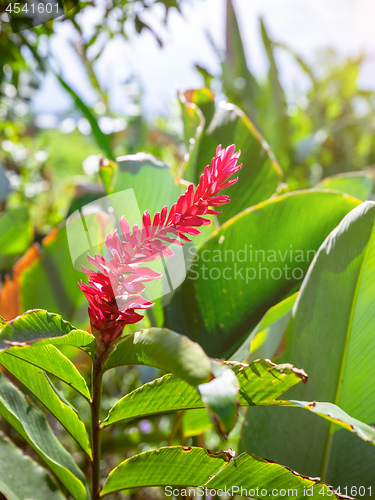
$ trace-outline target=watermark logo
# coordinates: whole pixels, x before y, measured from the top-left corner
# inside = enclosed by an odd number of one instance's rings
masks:
[[[53,19],[56,19],[66,15],[72,9],[77,6],[79,0],[23,0],[19,1],[15,0],[1,0],[2,4],[0,7],[2,22],[9,22],[13,32],[18,32],[39,26]]]
[[[197,253],[192,249],[188,249],[191,256],[188,279],[193,280],[206,280],[243,281],[246,285],[253,281],[293,281],[297,282],[302,280],[309,264],[316,254],[316,250],[304,250],[295,248],[291,245],[285,249],[264,249],[256,248],[251,244],[244,244],[235,250],[228,248],[206,248]]]
[[[131,233],[131,228],[136,224],[139,229],[132,235],[140,235],[142,231],[142,217],[133,188],[124,191],[103,197],[82,207],[71,215],[66,222],[68,243],[73,265],[76,270],[82,271],[82,265],[86,268],[92,268],[86,254],[93,256],[100,255],[108,262],[113,258],[106,245],[105,240],[106,236],[117,229],[117,233],[124,244],[129,235],[123,236],[120,225],[120,219],[124,216],[129,224]],[[175,243],[178,237],[177,232],[169,231],[167,245],[170,249],[169,256],[165,257],[162,255],[155,259],[146,262],[139,266],[149,268],[162,275],[159,279],[149,281],[145,283],[145,291],[141,294],[146,299],[152,301],[162,297],[177,288],[184,280],[186,276],[186,268],[183,248]],[[116,282],[112,285],[115,297],[117,297]]]

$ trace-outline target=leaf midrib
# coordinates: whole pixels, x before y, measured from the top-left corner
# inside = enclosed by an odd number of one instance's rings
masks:
[[[339,406],[339,402],[341,395],[343,380],[351,337],[353,323],[356,306],[361,282],[370,247],[370,243],[373,235],[373,227],[371,232],[359,271],[352,301],[352,305],[349,317],[348,325],[346,331],[346,338],[344,346],[342,358],[338,380],[335,397],[333,403],[337,406]],[[322,481],[325,481],[328,467],[332,442],[335,423],[331,422],[328,429],[328,434],[325,447],[321,472]]]

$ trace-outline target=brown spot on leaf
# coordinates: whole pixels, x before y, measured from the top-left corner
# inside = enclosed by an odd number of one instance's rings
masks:
[[[190,446],[184,446],[182,447],[183,451],[187,451],[187,452],[192,450],[192,447]]]
[[[274,461],[264,458],[260,459],[263,460],[269,463],[279,465],[284,468],[288,470],[296,476],[301,478],[307,480],[314,482],[313,487],[316,483],[320,482],[321,477],[311,477],[303,475],[288,467],[284,465],[281,465]]]
[[[221,458],[227,462],[230,462],[235,456],[235,452],[232,448],[228,448],[230,449],[218,451],[207,449],[206,450],[207,454],[210,456],[214,457]]]
[[[268,363],[271,367],[273,367],[277,366],[275,363],[270,360],[270,359],[267,358],[263,360],[264,361]],[[258,360],[261,361],[263,361],[262,360]]]
[[[308,376],[304,370],[296,368],[293,365],[292,370],[293,372],[302,379],[303,383],[306,383],[308,380]]]
[[[337,498],[344,500],[355,500],[354,498],[344,494],[340,494],[335,491],[337,490],[333,490],[335,495],[337,496]]]

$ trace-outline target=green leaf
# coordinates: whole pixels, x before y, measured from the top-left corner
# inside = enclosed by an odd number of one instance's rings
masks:
[[[65,449],[58,440],[49,426],[43,414],[12,384],[4,376],[0,374],[0,413],[10,424],[33,448],[61,481],[72,495],[75,500],[88,500],[88,492],[86,491],[85,480],[82,471],[78,468],[70,454]]]
[[[303,370],[299,370],[287,363],[276,365],[268,360],[258,360],[248,365],[233,362],[228,364],[232,369],[237,378],[229,378],[226,371],[220,378],[220,371],[216,373],[217,377],[208,384],[204,384],[198,387],[201,398],[193,387],[172,375],[167,375],[142,386],[129,394],[116,403],[103,423],[104,427],[122,420],[137,418],[142,418],[155,414],[173,411],[202,409],[206,407],[211,411],[213,420],[218,426],[220,432],[225,435],[225,429],[231,429],[235,422],[234,396],[237,391],[237,379],[240,385],[238,403],[242,406],[293,406],[306,409],[349,430],[363,439],[375,443],[375,432],[373,428],[353,418],[336,406],[331,404],[312,402],[282,400],[276,399],[287,390],[301,381],[307,382],[307,376]]]
[[[374,182],[373,175],[369,172],[355,172],[349,173],[340,174],[325,178],[317,184],[316,188],[323,189],[334,190],[346,193],[363,201],[367,200],[370,196],[373,190]]]
[[[375,202],[366,202],[353,210],[325,240],[305,280],[293,310],[291,323],[287,333],[287,349],[283,358],[301,364],[309,372],[310,380],[306,387],[293,389],[287,397],[292,400],[321,400],[326,402],[310,409],[318,413],[326,403],[334,404],[358,421],[374,425],[375,401],[374,395],[375,381],[375,366],[373,362],[375,339],[373,334],[375,283]],[[244,446],[270,458],[292,467],[298,466],[301,472],[319,476],[336,487],[359,485],[374,487],[375,448],[335,425],[335,420],[328,424],[305,412],[281,408],[273,413],[261,408],[259,412],[248,412],[248,427],[244,427]],[[361,433],[361,424],[356,424],[353,432]],[[339,420],[343,419],[337,407],[334,414]],[[324,407],[330,415],[330,405]],[[374,430],[366,428],[371,435]],[[349,420],[348,425],[355,425]]]
[[[126,365],[146,365],[155,367],[169,373],[170,372],[192,385],[198,385],[202,383],[207,382],[211,379],[211,366],[208,358],[201,347],[196,343],[185,337],[167,329],[155,328],[150,328],[127,336],[117,344],[115,350],[111,353],[105,366],[105,370],[119,366]]]
[[[68,402],[63,399],[45,373],[41,369],[34,366],[27,362],[10,355],[6,351],[0,353],[0,364],[10,372],[15,377],[37,397],[65,428],[83,449],[89,457],[91,453],[89,441],[85,426],[81,420],[76,410]]]
[[[250,362],[259,359],[272,359],[276,354],[284,336],[284,334],[290,319],[292,308],[299,293],[296,293],[269,309],[260,322],[243,343],[231,357],[229,360],[241,362]]]
[[[243,487],[249,491],[241,493],[252,498],[269,499],[271,495],[275,498],[285,498],[285,492],[298,499],[305,498],[307,489],[312,488],[311,498],[321,498],[323,494],[335,499],[337,495],[331,493],[326,485],[318,483],[316,479],[301,476],[297,473],[278,464],[270,462],[250,453],[243,453],[232,460],[232,450],[217,452],[200,448],[176,447],[161,448],[143,453],[124,461],[110,473],[102,491],[102,496],[124,489],[152,486],[189,487],[205,486],[207,490],[202,487],[202,492],[213,490],[226,490]],[[240,489],[234,490],[232,494],[240,493]],[[189,496],[187,492],[182,496]]]
[[[25,252],[32,242],[33,238],[33,228],[31,224],[28,209],[25,205],[20,207],[8,210],[1,215],[0,216],[0,271],[10,268],[19,257]]]
[[[239,181],[226,192],[232,200],[222,208],[222,213],[218,218],[221,223],[245,209],[270,197],[276,190],[282,176],[282,172],[268,145],[244,113],[234,105],[222,101],[218,104],[213,117],[206,130],[202,131],[193,148],[184,174],[190,181],[193,177],[195,183],[197,183],[200,175],[206,165],[209,165],[216,153],[216,149],[219,143],[224,147],[234,143],[241,152],[240,160],[243,164],[243,168],[238,173]]]
[[[269,37],[263,19],[260,22],[263,42],[269,62],[268,85],[270,91],[272,103],[270,110],[273,116],[273,125],[271,133],[273,139],[271,143],[282,165],[288,165],[291,159],[290,128],[286,97],[282,86],[279,79],[279,75],[274,53],[274,45]]]
[[[237,418],[237,404],[238,382],[236,377],[232,370],[216,362],[211,363],[201,347],[186,337],[166,329],[152,328],[125,337],[110,355],[105,366],[106,370],[118,366],[129,364],[143,364],[156,367],[164,371],[172,373],[192,386],[197,386],[204,403],[222,435],[226,435],[234,426]]]
[[[261,96],[261,90],[257,81],[248,66],[241,35],[235,11],[231,0],[227,0],[226,7],[226,46],[225,57],[222,62],[222,74],[223,84],[226,94],[231,102],[243,108],[254,123],[258,125],[259,103],[259,99]]]
[[[183,434],[185,438],[201,435],[204,432],[209,429],[212,428],[213,424],[211,418],[210,418],[206,409],[193,409],[184,413],[182,423]]]
[[[23,454],[21,450],[14,445],[4,434],[0,433],[0,456],[4,458],[0,462],[0,492],[4,494],[8,500],[22,500],[32,497],[42,500],[64,500],[64,496],[53,479],[42,467],[29,457]]]
[[[180,410],[204,408],[204,404],[197,390],[185,382],[172,375],[167,375],[142,386],[124,397],[114,405],[102,426],[107,426],[122,420],[143,417],[154,414]],[[288,364],[276,365],[268,360],[259,360],[247,366],[235,363],[230,365],[236,375],[240,386],[239,393],[239,404],[244,406],[251,405],[271,405],[276,404],[275,399],[292,386],[307,378],[305,373]]]
[[[44,310],[33,310],[27,312],[6,324],[2,329],[0,333],[0,349],[7,349],[12,345],[23,346],[36,343],[39,345],[45,344],[62,345],[69,345],[77,347],[89,353],[96,348],[96,342],[94,337],[88,333],[74,328],[69,322],[63,320],[60,315],[48,312]]]
[[[307,410],[344,429],[348,430],[362,439],[362,440],[375,445],[375,428],[360,421],[352,417],[337,406],[331,403],[311,401],[311,402],[292,400],[278,400],[273,403],[276,406],[283,406],[302,408]],[[249,422],[252,422],[252,418],[249,414]],[[246,432],[245,434],[245,440],[246,438]]]
[[[23,347],[13,347],[5,351],[7,355],[11,355],[15,357],[23,360],[54,375],[81,394],[88,400],[90,399],[90,392],[84,379],[72,362],[55,347],[51,345],[42,344],[38,342],[34,344]]]
[[[82,112],[84,116],[88,121],[91,127],[93,135],[98,145],[102,150],[106,157],[114,161],[114,156],[108,138],[101,130],[95,117],[93,113],[79,97],[66,81],[58,75],[55,75],[60,83],[68,93],[73,100],[77,108]]]
[[[152,155],[147,153],[136,153],[138,154],[124,156],[117,159],[118,164],[101,165],[101,175],[107,194],[119,193],[128,189],[133,189],[139,209],[141,215],[147,209],[152,216],[166,205],[170,208],[177,200],[179,196],[183,191],[182,187],[178,185],[171,171],[170,167],[159,159]],[[129,223],[138,223],[138,221],[133,222],[129,219]],[[126,216],[128,219],[128,214],[121,214]]]
[[[227,356],[234,352],[260,321],[268,309],[297,290],[313,257],[324,239],[348,212],[358,205],[359,200],[333,192],[303,191],[284,195],[262,203],[240,214],[226,223],[201,246],[184,282],[165,308],[165,326],[173,330],[177,330],[200,344],[209,356],[218,357]],[[223,283],[218,287],[218,279]]]
[[[209,89],[214,78],[214,76],[207,68],[197,64],[194,65],[196,71],[200,74],[204,81],[204,86]]]
[[[297,407],[300,407],[308,410],[324,418],[329,421],[342,427],[357,435],[363,440],[367,442],[370,442],[375,445],[375,428],[360,421],[352,417],[342,410],[342,409],[331,403],[319,402],[293,401],[292,399],[291,403]]]
[[[202,400],[212,419],[216,424],[219,432],[225,439],[233,428],[237,420],[237,404],[238,406],[237,396],[239,388],[239,382],[234,372],[227,366],[222,365],[213,361],[212,365],[215,378],[209,382],[198,386],[198,390]]]
[[[136,455],[122,463],[112,471],[103,487],[102,496],[124,489],[131,488],[151,486],[173,485],[183,485],[198,486],[205,483],[212,476],[216,474],[226,465],[228,460],[226,456],[217,455],[201,448],[185,447],[174,446],[176,447],[169,447],[161,448]]]
[[[302,499],[309,498],[320,499],[325,496],[335,499],[341,498],[340,496],[332,492],[328,486],[319,482],[319,478],[305,477],[296,472],[276,463],[272,462],[250,453],[243,453],[232,461],[216,475],[204,485],[209,489],[230,489],[235,488],[233,493],[238,493],[244,496],[268,500],[271,497],[277,499],[288,497],[292,497],[295,499]],[[238,490],[242,486],[243,490]]]

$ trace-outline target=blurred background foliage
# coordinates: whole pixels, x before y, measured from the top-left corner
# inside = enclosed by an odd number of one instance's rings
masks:
[[[91,2],[81,2],[63,20],[53,21],[32,30],[12,33],[9,24],[1,20],[0,49],[0,161],[14,191],[6,203],[10,206],[26,203],[30,207],[33,225],[39,237],[48,233],[66,214],[77,185],[95,182],[98,169],[97,154],[112,159],[118,156],[144,150],[160,157],[176,171],[180,168],[188,148],[181,134],[183,124],[164,118],[147,120],[142,109],[141,90],[134,75],[123,88],[134,104],[134,114],[125,118],[112,110],[107,89],[101,86],[95,64],[108,40],[120,35],[127,40],[130,21],[134,34],[148,29],[162,46],[163,42],[156,23],[146,24],[147,12],[160,2],[166,8],[163,23],[167,23],[170,9],[180,10],[183,0],[159,0],[151,1],[109,1],[102,17],[88,38],[80,24],[82,11],[93,6]],[[266,78],[257,78],[246,60],[243,43],[232,1],[227,1],[225,52],[215,47],[222,71],[214,75],[198,64],[195,69],[201,76],[203,85],[215,91],[216,101],[224,99],[242,109],[268,142],[282,169],[289,190],[311,187],[325,177],[344,172],[358,171],[374,163],[374,92],[361,90],[358,85],[359,69],[365,55],[343,60],[331,48],[319,55],[315,65],[310,67],[298,54],[270,37],[265,22],[260,19],[259,30],[269,68]],[[98,98],[92,110],[76,93],[51,65],[48,55],[48,40],[54,33],[55,23],[68,23],[76,30],[73,47],[79,57]],[[30,108],[30,100],[40,85],[42,74],[55,73],[62,87],[72,99],[72,108],[55,128],[39,129]],[[305,94],[291,102],[280,81],[276,54],[281,51],[288,52],[311,82]]]
[[[149,120],[142,108],[142,92],[135,75],[123,86],[132,102],[134,112],[124,117],[112,108],[107,89],[102,86],[95,65],[109,39],[120,36],[128,39],[130,21],[132,37],[144,30],[149,30],[162,47],[163,40],[156,22],[148,24],[146,13],[161,3],[165,10],[163,22],[168,28],[168,14],[172,8],[180,12],[186,0],[108,0],[102,17],[89,37],[83,32],[81,13],[92,6],[93,2],[81,2],[64,19],[53,21],[32,30],[13,33],[0,10],[0,274],[3,284],[0,290],[0,314],[10,320],[25,309],[40,307],[59,313],[79,327],[87,327],[86,303],[76,284],[84,276],[71,266],[63,223],[68,214],[85,204],[111,192],[114,182],[121,182],[121,169],[103,161],[100,172],[100,157],[110,160],[142,151],[153,154],[170,167],[174,185],[182,179],[196,182],[201,171],[215,153],[214,148],[223,136],[244,150],[243,162],[255,162],[259,176],[270,175],[253,194],[250,185],[233,197],[233,213],[224,211],[220,222],[273,195],[317,186],[341,191],[363,199],[372,198],[375,155],[374,92],[361,90],[358,83],[359,69],[365,55],[343,60],[329,47],[311,66],[288,47],[271,38],[264,20],[259,20],[259,35],[262,39],[269,72],[263,79],[255,75],[245,56],[244,45],[232,1],[226,0],[226,49],[214,48],[222,70],[216,74],[197,64],[195,68],[201,79],[202,89],[184,90],[176,98],[171,120],[164,117]],[[198,410],[187,414],[167,415],[115,425],[103,442],[108,471],[126,456],[158,446],[175,443],[191,443],[212,448],[236,447],[242,420],[225,444],[211,429],[210,421],[204,412]],[[75,31],[74,49],[97,96],[97,102],[91,108],[70,86],[49,59],[49,41],[58,23],[69,23]],[[65,92],[71,97],[72,107],[54,128],[39,128],[29,102],[40,85],[42,74],[54,73]],[[110,371],[103,404],[109,409],[118,397],[156,377],[157,370],[137,367]],[[287,52],[310,82],[305,93],[292,102],[280,80],[277,57],[278,52]],[[160,208],[164,205],[158,185],[153,185],[147,202]],[[163,313],[159,302],[154,310],[155,318],[144,318],[144,326],[162,322]],[[65,387],[59,387],[76,406],[81,404],[76,396]],[[157,497],[160,493],[144,490],[137,498]],[[78,356],[75,361],[89,371],[88,360]],[[19,441],[12,429],[6,427],[7,434]],[[74,441],[66,436],[69,448],[74,449]],[[55,433],[62,434],[62,429],[54,422]],[[271,152],[254,126],[268,142]],[[53,294],[57,286],[65,293]],[[218,104],[224,100],[231,104]]]

